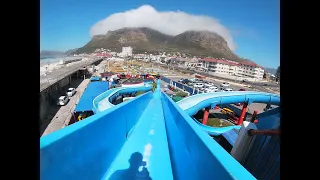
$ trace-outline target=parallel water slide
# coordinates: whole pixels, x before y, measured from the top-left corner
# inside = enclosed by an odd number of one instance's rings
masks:
[[[117,180],[147,179],[158,180],[169,179],[186,180],[219,179],[234,179],[247,180],[256,179],[250,173],[203,130],[190,116],[200,109],[218,103],[235,103],[234,98],[238,101],[271,102],[277,105],[278,99],[275,95],[253,92],[240,92],[228,93],[204,94],[196,95],[194,99],[190,97],[176,103],[160,90],[160,79],[155,93],[149,92],[115,106],[104,105],[104,102],[126,88],[116,88],[101,96],[94,101],[96,114],[62,129],[40,138],[40,178],[46,180],[64,180],[70,179],[85,180],[106,179]]]
[[[113,99],[115,99],[117,96],[130,93],[135,93],[141,91],[146,92],[151,90],[153,86],[153,85],[149,83],[145,83],[140,86],[128,87],[122,87],[111,89],[101,94],[94,99],[92,103],[93,103],[93,111],[94,113],[98,113],[106,110],[114,106],[116,106],[115,105],[111,103]]]
[[[243,102],[247,102],[250,104],[254,102],[259,103],[263,103],[280,106],[280,96],[276,94],[266,93],[262,92],[246,91],[235,91],[233,92],[217,92],[198,94],[185,98],[177,102],[178,106],[183,110],[190,116],[192,116],[197,113],[200,109],[208,107],[214,108],[216,105],[225,104],[231,104]],[[234,128],[239,130],[241,126],[216,127],[212,127],[204,125],[199,122],[195,120],[198,125],[209,134],[215,136],[219,135],[228,131]]]

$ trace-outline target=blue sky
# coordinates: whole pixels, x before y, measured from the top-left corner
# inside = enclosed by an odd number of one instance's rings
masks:
[[[266,67],[277,68],[280,63],[280,4],[279,0],[221,0],[217,1],[211,0],[194,0],[192,1],[180,0],[119,0],[115,1],[101,0],[40,0],[40,48],[46,50],[57,50],[62,51],[83,46],[91,39],[90,34],[90,28],[96,23],[112,14],[138,8],[143,5],[150,5],[158,11],[182,11],[189,14],[210,16],[218,20],[224,26],[230,30],[234,41],[237,46],[235,52],[238,56],[250,59],[261,65]]]

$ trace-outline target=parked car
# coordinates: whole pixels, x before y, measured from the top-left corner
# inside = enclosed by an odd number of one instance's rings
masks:
[[[206,90],[207,94],[209,92],[217,92],[218,90],[219,89],[215,86],[213,86],[206,88]]]
[[[202,87],[204,88],[199,88],[199,90],[205,92],[206,90],[206,88]]]
[[[184,78],[182,78],[178,81],[181,82],[185,81],[184,80]]]
[[[201,93],[205,93],[205,89],[203,88],[199,88],[198,91],[199,95]]]
[[[184,84],[188,84],[190,81],[187,79],[185,79],[181,82]]]
[[[219,91],[215,89],[206,89],[206,93],[217,92]]]
[[[231,88],[225,88],[224,91],[227,92],[233,91],[233,89]]]
[[[223,82],[223,84],[222,82],[220,86],[223,87],[229,87],[231,85],[227,82]]]
[[[246,91],[246,90],[242,88],[237,91]]]
[[[210,87],[214,86],[214,84],[210,82],[206,83],[203,85],[206,87]]]
[[[67,93],[66,91],[67,96],[71,97],[76,93],[76,89],[74,88],[68,88]]]
[[[62,106],[66,105],[68,103],[69,99],[69,97],[67,96],[63,96],[59,97],[57,104],[57,105]]]
[[[193,86],[196,88],[201,88],[205,85],[202,83],[195,83]]]
[[[221,111],[222,114],[234,114],[234,111],[230,110],[232,109],[227,108],[223,108]]]

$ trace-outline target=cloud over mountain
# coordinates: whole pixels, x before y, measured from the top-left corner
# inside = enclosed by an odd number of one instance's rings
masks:
[[[149,5],[143,5],[141,7],[123,12],[113,14],[101,20],[92,26],[90,30],[90,35],[92,36],[101,34],[105,34],[109,31],[117,30],[126,27],[146,27],[154,29],[165,34],[171,35],[175,36],[186,31],[192,30],[199,31],[205,30],[217,33],[225,39],[228,44],[229,48],[233,51],[236,49],[236,45],[233,40],[230,30],[229,30],[216,19],[208,16],[194,15],[179,11],[166,11],[160,12],[156,10],[156,9]]]

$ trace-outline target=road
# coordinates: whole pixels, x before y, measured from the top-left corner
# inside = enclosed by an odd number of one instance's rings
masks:
[[[101,60],[101,58],[97,58],[93,59],[84,61],[76,62],[69,66],[65,66],[61,68],[57,69],[52,72],[49,73],[45,76],[40,76],[40,92],[48,87],[52,84],[65,77],[75,72],[81,68],[85,67],[99,60]]]
[[[42,127],[42,129],[46,128],[45,129],[42,135],[42,136],[50,133],[62,128],[70,123],[69,122],[69,121],[76,106],[78,102],[84,91],[88,85],[90,81],[90,79],[86,79],[81,82],[81,83],[76,89],[76,94],[70,98],[69,102],[64,106],[61,106],[57,113],[54,116],[50,121],[50,122],[47,127]]]

